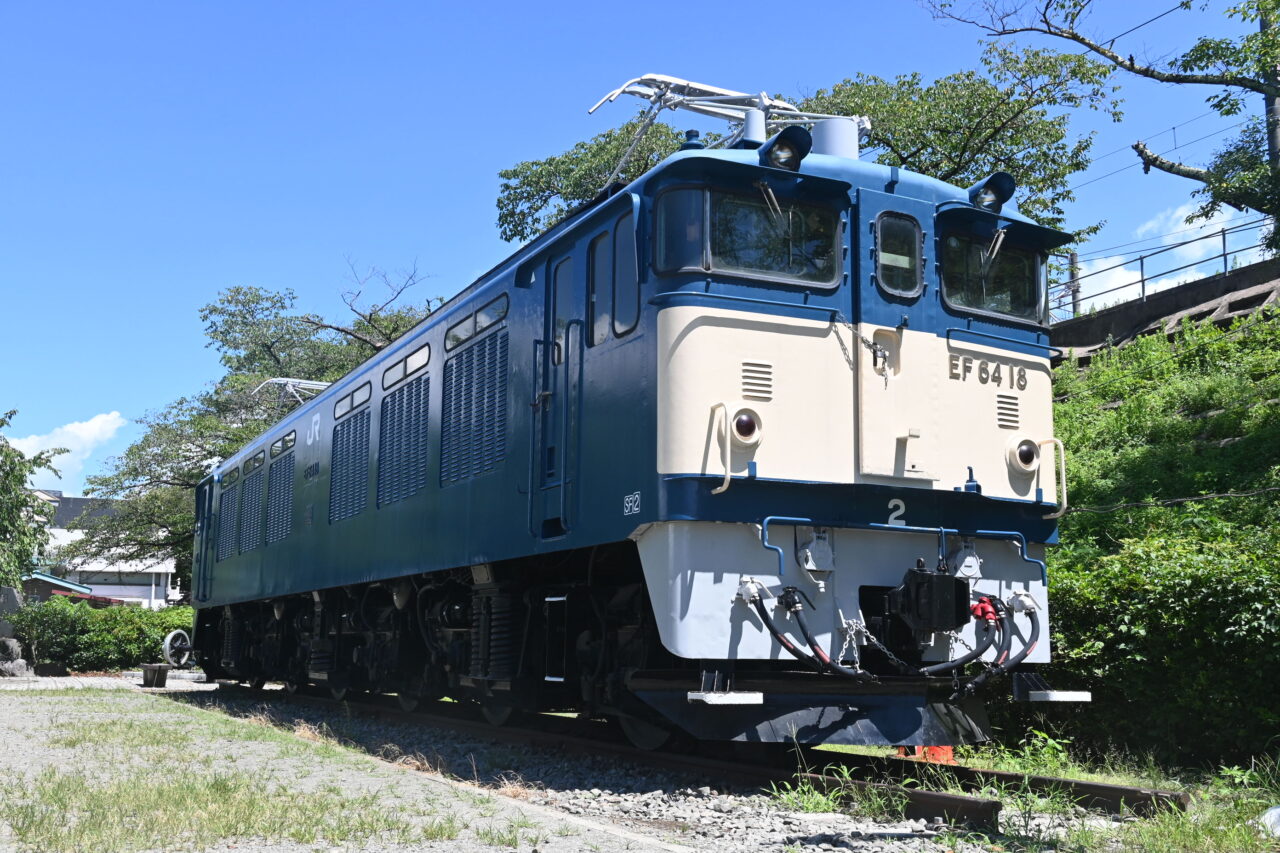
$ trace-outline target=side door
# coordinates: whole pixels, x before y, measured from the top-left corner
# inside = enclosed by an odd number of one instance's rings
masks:
[[[535,347],[535,396],[531,404],[534,410],[534,450],[532,454],[531,529],[533,535],[545,539],[553,539],[567,534],[573,526],[577,496],[583,368],[586,342],[585,266],[571,249],[551,257],[546,274],[542,338]]]
[[[207,478],[197,486],[195,505],[196,523],[195,538],[195,551],[193,557],[193,594],[196,601],[201,602],[208,600],[212,590],[212,572],[214,564],[212,547],[214,540],[214,531],[211,524],[214,487],[213,478]]]
[[[934,260],[933,205],[920,200],[859,188],[857,210],[857,266],[859,345],[856,405],[859,474],[925,483],[936,481],[942,419],[936,405],[941,360],[937,337],[932,330],[938,316],[936,278],[928,274]]]

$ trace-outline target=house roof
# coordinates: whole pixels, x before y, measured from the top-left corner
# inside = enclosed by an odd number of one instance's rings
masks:
[[[73,525],[81,515],[87,513],[87,518],[94,518],[111,515],[116,512],[113,502],[98,498],[80,497],[64,497],[58,499],[57,506],[54,516],[52,526],[56,528],[67,529],[73,529]]]
[[[72,582],[62,578],[39,571],[33,571],[23,575],[22,580],[24,583],[31,580],[47,583],[51,585],[83,594],[87,594],[92,593],[92,587]]]

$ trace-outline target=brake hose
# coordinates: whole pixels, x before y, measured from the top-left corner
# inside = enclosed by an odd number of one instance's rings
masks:
[[[797,659],[808,664],[819,672],[823,669],[822,664],[816,659],[794,645],[785,635],[780,632],[769,613],[757,588],[752,583],[748,600],[760,617],[766,628],[776,641],[788,652]]]
[[[803,614],[803,605],[800,599],[799,592],[795,587],[786,587],[778,601],[793,613],[797,624],[816,658],[822,665],[837,675],[862,682],[878,682],[877,678],[872,674],[859,669],[848,668],[833,660],[818,643],[809,628]]]
[[[994,676],[1006,674],[1023,661],[1034,649],[1037,644],[1041,628],[1033,600],[1030,605],[1023,608],[1031,622],[1031,629],[1027,641],[1021,650],[1011,658],[1005,659],[1011,644],[1012,620],[1008,608],[1001,606],[1003,613],[1002,624],[1006,625],[1006,635],[1001,642],[1002,653],[997,657],[997,665],[978,675],[953,696],[953,698],[971,695]]]
[[[979,640],[977,647],[961,657],[922,668],[920,674],[929,676],[959,668],[978,658],[988,650],[996,639],[998,632],[997,612],[991,598],[984,596],[970,608],[974,618],[980,620],[983,624],[984,633]]]

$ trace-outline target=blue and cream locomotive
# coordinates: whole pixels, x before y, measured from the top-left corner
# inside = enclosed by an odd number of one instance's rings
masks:
[[[520,711],[569,710],[617,717],[632,740],[654,747],[678,730],[700,739],[885,744],[950,744],[985,738],[982,684],[1020,664],[1048,661],[1045,544],[1053,542],[1066,498],[1061,447],[1052,436],[1045,255],[1070,239],[1011,210],[1012,178],[1000,172],[969,190],[856,158],[866,120],[815,116],[770,99],[649,75],[622,88],[660,108],[682,107],[733,120],[734,131],[713,149],[691,141],[640,178],[603,193],[476,281],[392,345],[297,409],[213,472],[197,491],[195,658],[214,677],[398,694],[405,707],[439,696],[475,702],[495,724]]]

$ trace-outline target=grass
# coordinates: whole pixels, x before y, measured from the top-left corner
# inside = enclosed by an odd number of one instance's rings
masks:
[[[450,830],[437,821],[423,830],[379,803],[378,795],[348,796],[330,791],[302,792],[289,790],[247,773],[188,773],[175,767],[156,770],[134,770],[116,778],[102,779],[48,769],[26,783],[9,787],[15,794],[0,808],[17,841],[29,849],[55,853],[89,850],[133,851],[177,846],[194,850],[227,839],[261,838],[270,841],[317,842],[362,842],[374,840],[406,844]]]

